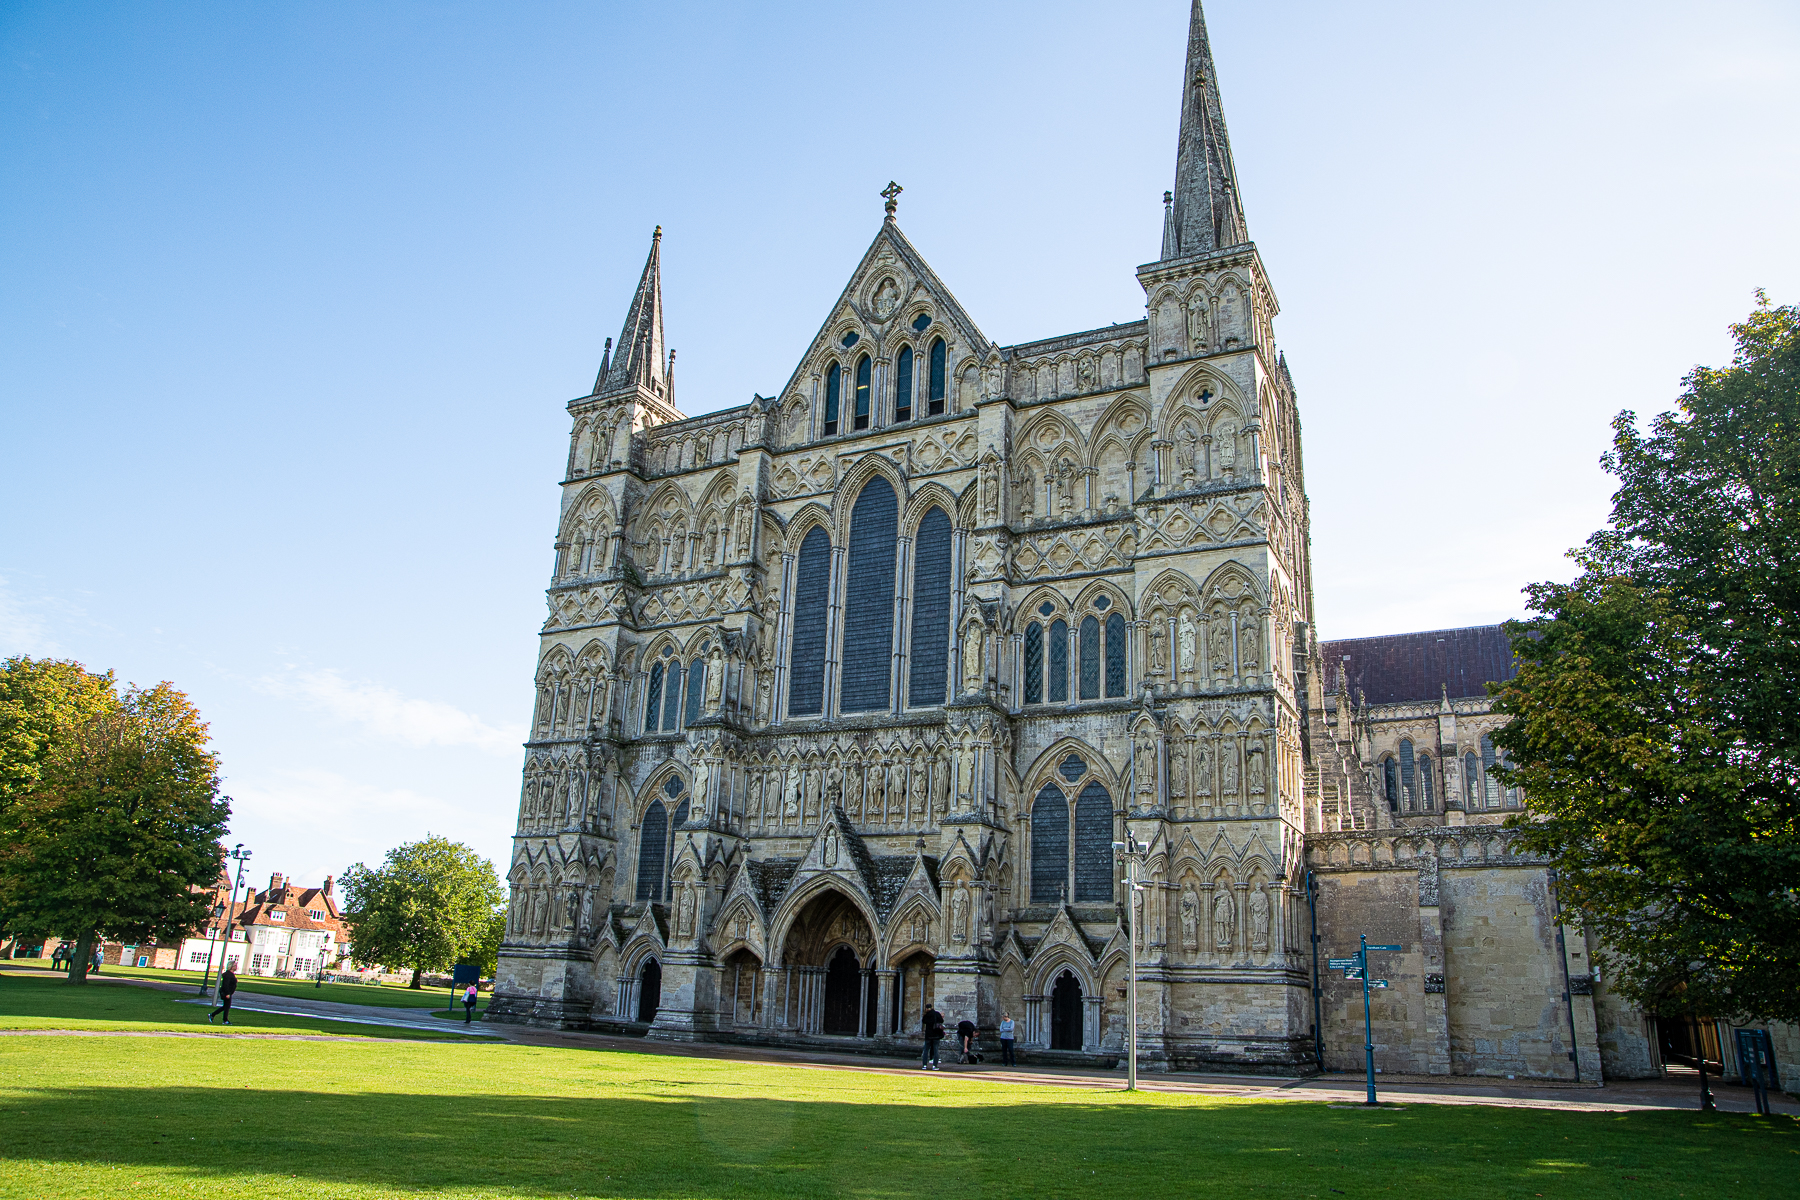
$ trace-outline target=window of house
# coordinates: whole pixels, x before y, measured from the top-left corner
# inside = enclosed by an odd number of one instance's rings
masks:
[[[270,915],[272,920],[278,922],[285,922],[286,913],[282,910],[271,910]]]
[[[909,421],[912,415],[914,356],[910,346],[904,346],[899,351],[896,361],[896,375],[894,417],[896,423]]]
[[[854,401],[854,428],[858,430],[868,429],[870,425],[872,404],[872,367],[870,357],[865,354],[858,359],[855,370]]]
[[[252,955],[252,973],[260,975],[267,974],[273,964],[273,955],[257,953]]]
[[[307,910],[309,917],[317,921],[321,921],[325,919],[326,915],[324,910],[316,909]]]
[[[931,345],[928,358],[928,382],[927,415],[939,415],[945,411],[946,382],[946,346],[942,338],[934,340]]]
[[[826,373],[826,391],[824,421],[824,434],[828,436],[837,434],[841,401],[842,372],[838,363],[834,361],[829,366]]]
[[[190,950],[188,957],[189,965],[202,965],[208,960],[208,952],[203,950]]]
[[[943,705],[946,698],[950,633],[952,525],[945,511],[934,506],[920,522],[915,536],[908,693],[908,705],[915,707]]]
[[[831,560],[830,538],[822,526],[815,526],[804,538],[796,564],[790,659],[788,713],[795,716],[821,715],[823,711],[823,687]]]
[[[897,534],[897,497],[886,479],[877,475],[864,486],[852,509],[847,569],[854,586],[846,589],[840,711],[847,713],[878,711],[889,707],[894,625],[895,553]]]

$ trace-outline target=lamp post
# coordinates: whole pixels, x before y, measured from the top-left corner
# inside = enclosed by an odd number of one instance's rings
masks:
[[[236,872],[227,906],[218,927],[224,931],[224,946],[221,950],[221,958],[228,962],[229,939],[232,917],[237,891],[244,881],[244,872],[251,853],[240,843],[226,856],[237,862]],[[213,955],[213,941],[209,939],[208,955],[198,995],[205,996],[209,994],[209,984]],[[226,968],[222,964],[221,973]]]
[[[1127,1003],[1128,1080],[1127,1090],[1135,1091],[1137,1086],[1137,943],[1140,932],[1137,917],[1137,894],[1144,888],[1138,877],[1147,857],[1147,848],[1138,844],[1128,828],[1125,842],[1113,842],[1116,858],[1125,865],[1127,888],[1128,960]]]
[[[321,989],[330,945],[330,933],[327,931],[323,933],[319,951],[319,960],[315,984],[316,989]]]

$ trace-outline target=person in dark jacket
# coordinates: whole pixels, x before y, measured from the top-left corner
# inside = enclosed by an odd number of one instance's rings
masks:
[[[220,975],[217,993],[222,1003],[209,1012],[209,1024],[215,1016],[223,1012],[223,1024],[230,1024],[230,1010],[232,998],[237,988],[237,977],[231,966],[227,965]]]
[[[921,1069],[932,1070],[940,1069],[938,1046],[944,1034],[945,1017],[933,1006],[928,1006],[923,1018],[924,1047],[921,1064]]]
[[[961,1050],[960,1062],[964,1064],[978,1063],[980,1059],[974,1044],[977,1028],[973,1022],[965,1018],[956,1026]]]
[[[463,1003],[465,1007],[465,1024],[471,1024],[473,1015],[478,1001],[478,989],[476,984],[472,983],[466,987],[463,996]]]

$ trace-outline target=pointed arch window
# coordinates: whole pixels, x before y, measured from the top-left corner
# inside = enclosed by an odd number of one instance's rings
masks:
[[[908,701],[910,707],[936,706],[945,703],[950,626],[952,528],[948,516],[941,508],[933,507],[920,522],[914,543],[913,605],[910,642]]]
[[[639,844],[635,896],[636,901],[661,901],[663,894],[663,867],[667,856],[668,834],[668,813],[660,799],[654,799],[649,806],[639,829]]]
[[[1419,800],[1423,811],[1433,811],[1435,807],[1435,787],[1433,775],[1433,760],[1429,754],[1421,754],[1418,760]]]
[[[841,402],[842,372],[839,364],[834,360],[827,369],[824,420],[824,434],[828,436],[835,435],[838,431]]]
[[[855,369],[854,404],[854,429],[861,430],[869,428],[871,419],[872,401],[872,365],[870,357],[865,354],[858,359]]]
[[[1415,769],[1414,745],[1411,739],[1402,739],[1399,746],[1399,754],[1402,794],[1407,811],[1412,811],[1415,807],[1417,795]]]
[[[1470,809],[1481,807],[1482,802],[1480,760],[1474,751],[1469,751],[1463,757],[1464,781],[1464,807]]]
[[[1394,757],[1383,758],[1381,765],[1384,797],[1391,812],[1399,812],[1399,776],[1398,765]]]
[[[1481,762],[1484,787],[1483,793],[1486,807],[1493,808],[1500,807],[1502,802],[1502,790],[1499,780],[1491,772],[1496,763],[1496,749],[1490,735],[1483,734],[1480,741]]]
[[[790,645],[790,671],[788,713],[794,716],[817,716],[823,713],[823,684],[825,665],[825,640],[828,612],[831,553],[829,537],[822,526],[815,526],[804,538],[796,564]]]
[[[1049,631],[1049,671],[1048,698],[1051,703],[1066,702],[1069,698],[1069,636],[1067,623],[1059,617],[1051,625]]]
[[[684,672],[678,660],[671,659],[667,664],[665,676],[664,701],[661,725],[663,732],[673,732],[680,729],[681,709],[680,705]]]
[[[897,528],[897,498],[891,485],[882,476],[875,476],[864,486],[852,509],[847,569],[848,579],[854,581],[845,598],[842,684],[840,710],[846,713],[878,711],[889,707],[893,650],[895,575]]]
[[[649,733],[657,732],[659,728],[664,682],[664,665],[660,660],[651,665],[648,680],[644,721],[644,732]]]
[[[1082,619],[1079,628],[1078,651],[1078,695],[1081,700],[1098,699],[1100,695],[1101,625],[1095,616],[1090,615]]]
[[[911,346],[903,346],[896,357],[896,379],[894,413],[895,423],[910,421],[912,414],[913,394],[914,356]]]
[[[1034,620],[1027,626],[1024,642],[1025,703],[1034,704],[1043,702],[1044,637],[1042,625]]]
[[[1063,901],[1068,886],[1069,864],[1069,805],[1063,793],[1055,784],[1046,784],[1033,803],[1031,813],[1031,903],[1036,904],[1057,904]]]
[[[1077,902],[1110,902],[1114,899],[1112,838],[1113,828],[1113,807],[1109,791],[1096,779],[1090,779],[1077,798],[1074,825],[1075,842],[1074,853],[1075,898]]]
[[[1114,612],[1106,620],[1106,695],[1110,698],[1126,696],[1126,622],[1120,613]]]
[[[702,647],[700,653],[692,662],[687,671],[687,692],[684,713],[685,724],[690,726],[699,719],[701,712],[701,705],[706,679],[706,665],[704,656],[707,647]]]
[[[932,342],[929,351],[927,415],[939,415],[945,411],[946,382],[946,346],[943,339],[939,338]]]

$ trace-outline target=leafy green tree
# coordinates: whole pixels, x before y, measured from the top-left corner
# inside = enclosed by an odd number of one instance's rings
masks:
[[[1678,411],[1660,414],[1643,433],[1631,411],[1619,414],[1604,466],[1620,480],[1610,524],[1573,554],[1583,573],[1571,584],[1538,583],[1527,590],[1535,617],[1510,627],[1520,672],[1496,691],[1498,709],[1512,718],[1495,740],[1511,757],[1505,780],[1524,789],[1528,812],[1511,821],[1529,847],[1554,858],[1567,901],[1603,942],[1611,986],[1651,1013],[1800,1020],[1800,705],[1793,697],[1800,670],[1800,308],[1771,306],[1759,292],[1759,307],[1733,330],[1738,348],[1730,368],[1698,368],[1687,376]]]
[[[353,954],[357,962],[407,968],[412,971],[411,987],[419,988],[424,971],[443,971],[459,961],[472,961],[492,935],[496,914],[502,911],[504,893],[493,865],[468,846],[429,834],[424,840],[400,845],[389,852],[382,866],[372,869],[358,863],[346,871],[341,881],[345,900],[344,919],[350,929]]]
[[[218,876],[230,802],[219,794],[217,757],[208,749],[207,727],[187,697],[167,683],[117,694],[108,676],[96,676],[73,664],[36,664],[16,659],[5,664],[10,705],[0,716],[0,739],[6,747],[5,841],[0,841],[0,918],[11,931],[30,935],[73,934],[76,945],[70,981],[84,984],[96,941],[106,938],[134,941],[179,937],[205,921],[210,898],[196,890]]]

